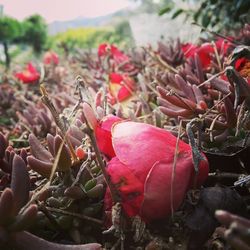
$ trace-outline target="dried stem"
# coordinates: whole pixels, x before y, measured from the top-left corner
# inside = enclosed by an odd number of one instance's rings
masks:
[[[198,85],[198,89],[199,88],[210,82],[212,80],[225,73],[227,69],[224,69],[224,70],[210,77],[210,78]]]
[[[49,211],[62,214],[71,216],[76,217],[81,219],[86,220],[90,222],[93,222],[100,225],[103,225],[103,221],[101,220],[96,219],[82,214],[71,212],[65,210],[57,209],[59,208],[50,207],[46,206],[45,208]]]
[[[87,133],[89,136],[93,147],[96,154],[96,159],[100,168],[102,171],[103,175],[108,187],[109,187],[113,203],[116,203],[120,201],[120,198],[116,189],[112,182],[111,183],[110,178],[106,170],[106,168],[101,156],[101,153],[97,145],[97,144],[94,132],[90,125],[89,124],[87,118],[86,119],[84,112],[83,114],[84,118],[86,122],[87,129]]]
[[[182,125],[182,120],[181,120],[179,125],[178,134],[176,142],[175,150],[174,155],[173,167],[172,171],[171,180],[170,197],[171,205],[171,214],[173,218],[174,210],[174,183],[176,168],[177,160],[178,156],[179,142],[181,133]]]
[[[43,202],[38,202],[38,209],[48,218],[51,223],[57,230],[61,231],[63,230],[58,223],[54,217],[46,207]]]
[[[56,124],[61,131],[69,148],[70,153],[72,158],[73,163],[74,162],[78,160],[71,142],[68,139],[66,132],[67,134],[67,128],[65,124],[60,117],[55,107],[49,98],[48,94],[44,86],[42,85],[40,85],[40,90],[42,94],[42,96],[41,98],[44,104],[47,106],[51,113],[54,119]]]
[[[209,173],[209,177],[219,179],[238,179],[241,175],[239,174],[227,172],[212,172],[214,173]]]

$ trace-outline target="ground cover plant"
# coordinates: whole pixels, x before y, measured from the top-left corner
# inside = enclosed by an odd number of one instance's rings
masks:
[[[234,36],[227,37],[214,35],[196,44],[177,41],[160,41],[156,48],[149,46],[123,51],[114,44],[101,43],[95,52],[78,51],[74,56],[68,53],[59,55],[51,50],[45,53],[39,63],[29,61],[24,65],[14,65],[1,75],[0,92],[0,249],[186,249],[249,249],[249,201],[250,164],[249,160],[250,100],[250,26],[246,25]]]

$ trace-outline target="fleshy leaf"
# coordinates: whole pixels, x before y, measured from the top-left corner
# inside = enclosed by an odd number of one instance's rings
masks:
[[[20,156],[16,155],[15,154],[13,161],[12,171],[11,180],[11,187],[13,194],[14,206],[13,210],[14,214],[17,214],[20,209],[28,202],[29,198],[30,181],[29,176],[26,165],[22,158]]]
[[[6,221],[7,223],[12,213],[13,203],[13,193],[11,189],[7,188],[3,191],[3,192],[0,199],[0,226],[5,225]]]
[[[29,136],[29,142],[31,150],[32,155],[36,157],[38,159],[43,161],[47,161],[48,162],[52,157],[52,156],[49,151],[48,151],[42,146],[40,142],[36,137],[35,135],[31,134]]]

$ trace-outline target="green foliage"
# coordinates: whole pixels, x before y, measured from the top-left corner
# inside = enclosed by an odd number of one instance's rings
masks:
[[[132,32],[129,24],[128,21],[125,20],[118,22],[114,29],[112,37],[110,39],[114,40],[109,42],[117,44],[119,44],[119,46],[124,48],[127,47],[127,48],[132,46],[134,43],[132,36]]]
[[[43,18],[39,15],[33,15],[24,20],[23,24],[24,30],[24,34],[22,38],[22,40],[23,42],[28,44],[31,45],[36,53],[40,53],[43,49],[46,43],[47,39],[47,26]]]
[[[0,19],[0,42],[12,42],[18,37],[22,34],[22,29],[21,25],[17,20],[10,17],[5,16],[1,18]]]
[[[172,10],[173,11],[172,18],[176,18],[179,14],[184,13],[186,17],[190,17],[196,22],[206,28],[212,28],[217,31],[225,30],[229,31],[242,26],[242,24],[250,22],[250,0],[190,0],[183,0],[183,2],[186,2],[188,6],[194,6],[194,8],[184,8],[182,3],[181,8],[177,7]],[[160,15],[167,13],[171,10],[167,7],[160,11]]]
[[[140,3],[139,10],[140,12],[153,13],[159,12],[160,15],[168,12],[172,9],[173,5],[173,1],[171,0],[129,0],[134,2],[138,2]]]
[[[12,43],[22,35],[22,28],[20,24],[17,20],[7,16],[5,16],[0,18],[0,42],[3,44],[5,57],[5,64],[6,68],[9,68],[11,60],[10,58],[9,51],[9,44]]]
[[[69,50],[71,51],[77,48],[89,49],[98,47],[99,44],[104,42],[113,43],[120,45],[121,47],[125,47],[132,43],[131,33],[129,25],[127,22],[121,22],[116,25],[114,29],[108,27],[102,28],[92,28],[94,27],[82,28],[70,29],[62,33],[57,34],[53,38],[54,44],[61,45],[66,45]]]
[[[6,68],[9,68],[11,60],[13,53],[9,53],[9,44],[27,44],[32,46],[35,52],[40,53],[45,46],[47,39],[47,26],[45,22],[41,16],[37,15],[32,15],[26,19],[22,22],[7,16],[0,17],[0,43],[2,43],[4,47],[5,61]]]

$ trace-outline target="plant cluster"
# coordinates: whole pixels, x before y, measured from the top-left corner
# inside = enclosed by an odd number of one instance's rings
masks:
[[[250,93],[250,51],[246,44],[249,40],[248,24],[237,37],[218,38],[197,44],[183,43],[179,41],[160,42],[156,48],[149,46],[126,53],[113,44],[103,43],[98,46],[97,53],[81,52],[78,56],[59,55],[52,51],[45,52],[42,67],[30,62],[19,71],[15,70],[2,76],[0,108],[1,116],[7,120],[1,123],[0,146],[0,243],[3,249],[99,249],[103,247],[109,249],[137,249],[141,247],[147,249],[179,249],[200,249],[204,247],[218,249],[231,245],[239,249],[250,238],[245,234],[249,227],[247,204],[249,192],[249,165]],[[215,229],[222,230],[222,223],[229,227],[224,241]],[[230,240],[229,234],[234,236],[235,241]],[[238,222],[236,226],[230,224],[234,221]]]

